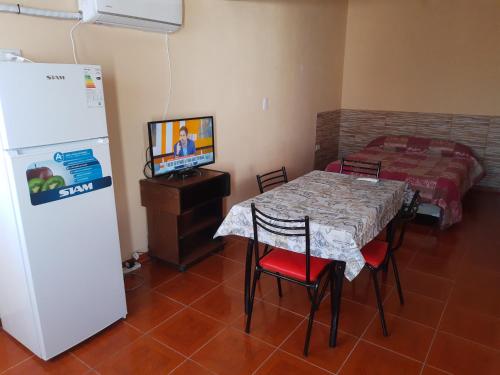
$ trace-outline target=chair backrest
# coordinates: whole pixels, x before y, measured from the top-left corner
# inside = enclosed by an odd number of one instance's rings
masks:
[[[414,194],[409,204],[403,206],[399,212],[395,220],[394,236],[393,238],[397,237],[397,239],[394,243],[392,240],[393,245],[391,247],[392,251],[399,249],[402,245],[403,242],[407,224],[413,220],[416,216],[421,200],[420,196],[420,192],[417,190]]]
[[[254,235],[254,248],[256,263],[259,267],[261,257],[259,254],[259,240],[258,235],[259,229],[281,236],[290,237],[305,237],[306,273],[306,282],[310,284],[310,236],[309,217],[305,215],[304,219],[284,219],[273,217],[263,212],[256,208],[254,202],[251,205],[252,218]]]
[[[341,163],[340,174],[350,174],[363,175],[376,176],[376,178],[379,178],[381,167],[381,161],[375,162],[364,161],[358,160],[353,160],[342,158]]]
[[[259,189],[260,193],[262,193],[269,187],[279,184],[287,183],[288,181],[286,170],[284,166],[281,169],[273,171],[260,175],[256,176]]]

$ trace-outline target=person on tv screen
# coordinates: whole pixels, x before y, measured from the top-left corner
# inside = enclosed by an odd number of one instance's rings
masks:
[[[174,156],[179,157],[191,155],[196,153],[196,149],[195,142],[188,138],[188,131],[186,127],[182,126],[179,131],[180,140],[175,144],[174,149]]]

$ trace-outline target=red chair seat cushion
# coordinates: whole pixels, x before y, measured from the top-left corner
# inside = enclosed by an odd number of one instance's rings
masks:
[[[306,255],[278,248],[275,248],[262,258],[260,260],[260,265],[265,269],[301,281],[306,281]],[[323,270],[324,268],[332,262],[330,259],[326,259],[310,256],[310,281],[314,282],[317,280],[318,276]]]
[[[373,240],[363,247],[361,251],[364,258],[367,264],[377,269],[384,261],[387,253],[388,247],[388,243],[385,241],[377,240]]]

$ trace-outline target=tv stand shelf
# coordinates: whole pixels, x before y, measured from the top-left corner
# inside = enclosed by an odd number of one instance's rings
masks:
[[[230,195],[230,175],[225,172],[199,168],[199,174],[182,179],[170,178],[161,176],[150,179],[144,179],[140,181],[141,203],[147,210],[148,240],[149,252],[151,256],[175,265],[182,271],[192,264],[214,251],[219,250],[224,246],[221,238],[213,239],[216,230],[223,220],[223,198]]]

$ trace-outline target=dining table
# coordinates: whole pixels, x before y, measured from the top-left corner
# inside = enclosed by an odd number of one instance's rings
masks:
[[[335,302],[331,330],[336,333],[339,319],[343,278],[351,281],[360,273],[365,264],[361,249],[387,227],[390,232],[392,222],[401,208],[405,200],[411,196],[411,191],[405,182],[382,179],[364,178],[359,176],[314,170],[289,182],[254,197],[233,205],[213,237],[234,235],[248,238],[245,266],[244,307],[248,311],[251,272],[253,257],[254,236],[251,209],[252,202],[261,211],[271,216],[286,219],[301,219],[308,215],[310,223],[310,252],[312,256],[334,260],[335,283],[331,288]],[[267,231],[258,231],[259,242],[274,248],[279,248],[295,252],[305,253],[305,238],[279,236]],[[336,342],[336,334],[330,338],[332,347]]]

